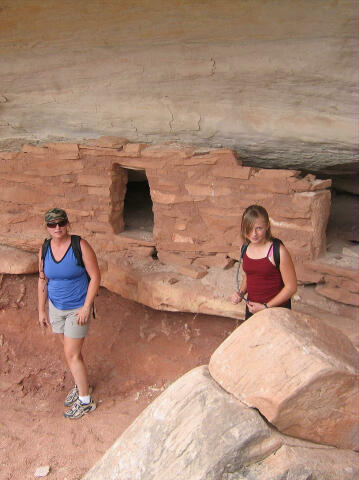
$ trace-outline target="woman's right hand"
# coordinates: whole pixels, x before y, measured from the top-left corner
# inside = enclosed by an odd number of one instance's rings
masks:
[[[231,298],[231,302],[234,304],[237,304],[241,302],[243,298],[243,296],[241,296],[239,292],[235,292],[232,296]]]
[[[45,312],[39,312],[38,323],[39,321],[40,328],[41,328],[49,326],[49,322],[47,316]]]

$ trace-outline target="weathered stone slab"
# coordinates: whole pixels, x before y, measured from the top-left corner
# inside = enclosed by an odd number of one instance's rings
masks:
[[[248,180],[250,176],[253,169],[250,167],[244,167],[238,166],[237,168],[233,168],[233,166],[224,167],[222,166],[217,166],[213,168],[213,175],[215,176],[229,178],[234,179],[232,178],[239,179]]]
[[[300,265],[295,265],[295,268],[298,282],[301,283],[306,284],[310,284],[322,282],[324,281],[324,275],[319,272],[314,272],[307,267],[303,264],[298,264]]]
[[[151,145],[143,149],[141,153],[143,157],[164,158],[176,156],[180,159],[190,158],[196,148],[193,146],[186,146],[175,144],[162,144],[164,145],[158,144],[160,145]]]
[[[84,227],[90,231],[95,232],[112,233],[113,229],[109,223],[105,223],[99,222],[93,220],[89,222],[84,222]]]
[[[310,269],[316,272],[320,272],[324,274],[331,275],[335,277],[341,277],[356,281],[358,280],[359,274],[359,259],[354,257],[347,257],[345,256],[327,253],[324,258],[319,258],[310,262],[306,266]]]
[[[332,183],[331,179],[323,180],[316,180],[313,175],[308,175],[301,179],[296,179],[292,178],[288,180],[290,184],[290,189],[296,192],[304,192],[310,190],[310,191],[321,190],[328,188],[330,188]]]
[[[77,159],[79,156],[79,147],[77,143],[67,143],[46,143],[45,145],[48,149],[49,153],[57,159]]]
[[[319,294],[314,286],[309,285],[304,287],[299,287],[296,295],[297,301],[306,306],[313,311],[321,310],[323,313],[327,312],[331,315],[336,315],[338,327],[339,328],[343,318],[348,318],[357,321],[359,312],[358,308],[339,302],[334,301],[334,300]]]
[[[15,274],[23,274],[36,273],[38,270],[38,255],[32,252],[28,252],[17,248],[11,247],[4,245],[0,245],[0,273]]]
[[[130,156],[140,156],[142,150],[147,146],[146,144],[136,143],[126,143],[128,144],[124,145],[123,149],[126,154]]]
[[[189,265],[178,265],[177,270],[180,274],[191,277],[191,278],[198,279],[203,278],[206,274],[207,276],[207,269],[199,266]]]
[[[176,162],[177,165],[181,165],[181,164],[185,165],[189,167],[191,166],[206,165],[214,165],[217,163],[217,159],[215,156],[211,155],[205,155],[201,156],[197,155],[193,155],[193,156],[189,158],[185,158],[182,163],[182,160],[180,163]]]
[[[36,188],[31,185],[23,185],[19,186],[11,185],[12,186],[5,187],[5,186],[0,189],[0,201],[11,202],[15,204],[31,204],[36,203],[40,204],[43,202],[43,198],[51,191],[50,187],[44,186],[38,187]],[[62,196],[64,191],[63,186],[56,186],[56,184],[52,190],[52,194]]]
[[[0,160],[12,160],[17,157],[17,152],[11,152],[1,151],[0,154]],[[3,163],[2,161],[1,165]]]
[[[217,187],[213,185],[191,184],[185,184],[185,188],[189,195],[198,196],[202,196],[215,197],[216,195],[220,196],[227,195],[231,195],[231,189],[227,187]]]
[[[208,255],[203,257],[199,257],[195,259],[193,263],[197,265],[202,265],[206,267],[215,267],[219,268],[226,269],[233,267],[235,261],[227,255],[218,253],[219,254],[212,255]]]
[[[39,146],[28,144],[24,144],[22,147],[21,151],[24,153],[28,153],[36,155],[47,155],[48,151],[47,148],[43,147],[44,146]]]
[[[322,295],[338,302],[359,307],[359,295],[351,292],[345,289],[341,288],[334,287],[322,285],[317,285],[316,292]]]
[[[261,462],[255,463],[244,467],[238,472],[227,477],[226,480],[317,480],[352,480],[358,478],[359,473],[358,460],[358,454],[348,450],[340,450],[333,448],[326,448],[322,446],[315,448],[314,444],[305,443],[294,446],[290,438],[286,437],[285,440],[288,444],[283,445],[274,453]]]
[[[110,178],[105,176],[93,175],[83,174],[79,174],[77,180],[80,185],[93,186],[110,186],[111,182]]]
[[[164,251],[158,251],[158,258],[162,263],[175,266],[176,265],[189,265],[192,263],[192,259],[187,257],[182,254],[178,254]]]
[[[162,265],[147,257],[137,259],[135,265],[130,265],[125,258],[119,258],[117,254],[115,256],[107,255],[106,259],[107,269],[102,271],[102,285],[112,291],[121,295],[126,298],[136,301],[155,309],[170,311],[185,311],[189,312],[222,315],[229,318],[244,319],[244,304],[234,305],[230,302],[229,295],[219,294],[218,287],[214,289],[199,280],[179,275],[176,268],[168,265]],[[176,281],[172,282],[175,277]]]
[[[262,414],[283,433],[315,442],[355,450],[359,450],[359,354],[348,338],[339,331],[310,316],[280,308],[272,308],[257,313],[233,332],[212,355],[209,366],[210,374],[225,389],[247,404],[259,409]]]
[[[155,202],[167,204],[172,204],[178,201],[176,195],[171,193],[165,193],[160,191],[154,190],[152,190],[151,194],[153,202]]]
[[[30,175],[42,177],[52,177],[60,175],[71,174],[75,174],[81,172],[84,168],[84,162],[81,160],[73,159],[75,160],[63,159],[57,162],[54,158],[48,157],[46,159],[39,161],[34,161],[24,165],[23,173]],[[53,182],[53,179],[50,180]]]
[[[194,240],[192,237],[183,235],[178,233],[174,233],[172,236],[172,239],[174,243],[193,244],[194,244]]]

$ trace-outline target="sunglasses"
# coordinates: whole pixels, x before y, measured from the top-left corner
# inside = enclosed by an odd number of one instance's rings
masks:
[[[68,221],[66,220],[61,220],[63,221],[47,223],[47,227],[51,229],[52,229],[56,228],[57,224],[59,227],[63,227],[67,225]]]

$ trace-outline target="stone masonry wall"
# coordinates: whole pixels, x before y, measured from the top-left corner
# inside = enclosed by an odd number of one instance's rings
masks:
[[[43,224],[43,213],[49,208],[56,206],[67,209],[73,230],[88,239],[99,256],[117,252],[143,256],[152,255],[155,248],[162,263],[199,266],[222,266],[232,258],[238,258],[241,243],[240,232],[240,220],[244,209],[255,202],[266,207],[270,214],[274,234],[283,240],[298,264],[315,258],[325,251],[325,232],[330,209],[330,180],[321,181],[310,175],[303,177],[296,170],[278,170],[243,167],[233,151],[222,149],[197,149],[193,146],[132,144],[121,138],[104,137],[84,144],[49,143],[42,146],[25,145],[21,152],[0,152],[0,217],[1,223],[0,244],[36,252],[46,234]],[[118,235],[124,228],[123,211],[128,169],[144,170],[148,179],[153,206],[154,218],[153,238],[128,238],[126,234]]]

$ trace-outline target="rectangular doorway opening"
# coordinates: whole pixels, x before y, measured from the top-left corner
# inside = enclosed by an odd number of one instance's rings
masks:
[[[153,205],[150,193],[150,189],[147,177],[144,170],[136,170],[126,169],[128,174],[127,186],[124,201],[123,217],[124,223],[124,229],[123,234],[129,234],[145,240],[153,240],[153,235],[154,218],[153,211]]]

